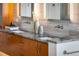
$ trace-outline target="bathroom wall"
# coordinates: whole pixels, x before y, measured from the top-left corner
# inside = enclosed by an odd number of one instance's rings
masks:
[[[0,26],[2,23],[2,3],[0,3]]]
[[[79,24],[79,3],[71,3],[70,6],[70,20],[72,23],[76,23]]]
[[[16,4],[12,3],[9,3],[8,6],[8,12],[9,10],[8,14],[8,18],[10,23],[12,22],[13,24],[15,13],[16,15]]]
[[[16,13],[16,4],[12,3],[4,3],[3,6],[3,13],[2,11],[3,16],[3,20],[2,23],[3,21],[3,26],[8,25],[10,25],[11,21],[13,24],[14,20],[14,17]]]
[[[37,21],[35,20],[40,21],[41,21],[45,19],[44,14],[44,3],[34,3],[34,7],[33,16],[34,21]]]
[[[3,20],[2,21],[3,27],[8,24],[8,20],[9,22],[8,17],[8,3],[4,3],[6,4],[3,4],[3,9],[2,14]]]

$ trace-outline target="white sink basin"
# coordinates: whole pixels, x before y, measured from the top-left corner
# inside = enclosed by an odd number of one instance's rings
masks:
[[[39,37],[40,40],[51,40],[53,38],[47,37]]]

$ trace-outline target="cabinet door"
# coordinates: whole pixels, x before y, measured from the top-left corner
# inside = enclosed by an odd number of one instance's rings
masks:
[[[23,42],[22,37],[17,35],[11,34],[7,34],[7,40],[8,44],[5,46],[7,46],[7,50],[5,50],[5,53],[9,54],[7,55],[16,56],[21,56],[22,54],[22,50]]]
[[[7,53],[10,55],[15,55],[28,56],[34,56],[38,55],[37,52],[37,41],[32,40],[34,39],[24,38],[23,37],[16,35],[9,35],[8,42],[9,46],[7,47],[9,48]]]
[[[16,37],[16,36],[15,34],[13,38],[13,35],[6,33],[0,32],[0,37],[1,35],[0,40],[0,51],[1,51],[6,54],[9,55],[14,56],[18,56],[22,55],[21,51],[22,53],[22,48],[21,48],[23,45],[19,43],[23,43],[19,41],[19,40],[23,39],[19,36]],[[17,40],[14,38],[14,37],[18,38],[17,39]]]
[[[38,52],[39,56],[48,56],[48,44],[47,43],[39,42],[38,43],[38,47],[39,51]]]
[[[28,56],[37,56],[38,55],[37,50],[37,41],[35,41],[31,39],[25,38],[24,41],[23,51],[23,55]]]

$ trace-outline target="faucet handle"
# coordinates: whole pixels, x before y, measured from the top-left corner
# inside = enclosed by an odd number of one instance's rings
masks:
[[[61,29],[63,29],[63,26],[60,26]]]
[[[58,25],[54,27],[57,28],[63,29],[63,26],[62,25]]]

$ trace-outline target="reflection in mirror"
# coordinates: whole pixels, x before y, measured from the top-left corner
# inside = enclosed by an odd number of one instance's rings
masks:
[[[68,20],[69,22],[70,18],[70,4],[68,3],[55,3],[53,7],[53,3],[46,3],[45,7],[46,7],[45,11],[46,17],[47,19],[52,21],[55,20]]]

